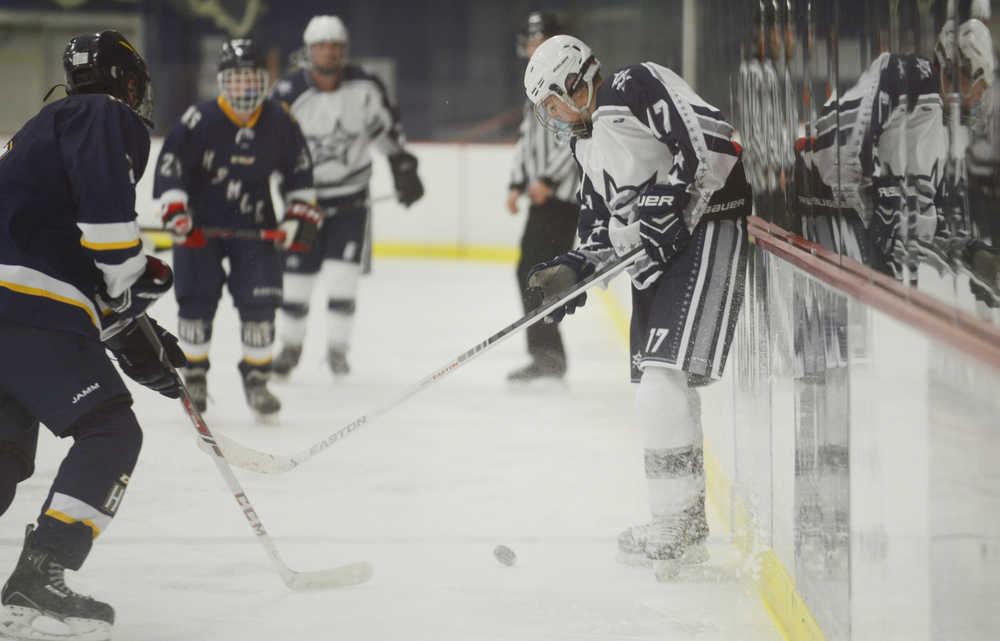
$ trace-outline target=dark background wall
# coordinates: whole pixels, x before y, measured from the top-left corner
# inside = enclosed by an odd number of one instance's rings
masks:
[[[515,56],[515,36],[530,10],[555,10],[569,21],[571,32],[592,45],[608,70],[638,61],[654,60],[680,71],[682,0],[558,0],[549,2],[470,0],[326,0],[322,2],[261,0],[262,10],[249,33],[266,47],[275,49],[283,62],[301,43],[302,32],[309,19],[316,14],[337,14],[345,21],[351,36],[351,56],[360,59],[392,59],[396,71],[388,81],[394,88],[410,139],[447,140],[463,136],[470,128],[497,115],[517,109],[524,100],[521,81],[525,62]],[[107,16],[116,13],[139,14],[144,21],[144,54],[151,68],[156,94],[156,128],[161,134],[199,95],[198,79],[214,66],[215,43],[228,34],[213,18],[195,15],[187,0],[85,0],[81,3],[51,0],[0,0],[0,26],[5,13]],[[215,5],[237,22],[253,1],[217,0]],[[496,129],[477,127],[477,136],[487,139],[509,138],[515,125],[510,121]],[[71,11],[62,4],[75,4]]]

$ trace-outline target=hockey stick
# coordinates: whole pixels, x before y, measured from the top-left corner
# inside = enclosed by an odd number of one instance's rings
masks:
[[[234,466],[265,474],[280,474],[290,471],[335,443],[454,371],[516,333],[536,323],[568,301],[578,296],[600,281],[613,277],[638,260],[643,254],[643,246],[638,246],[617,260],[606,265],[557,298],[540,306],[447,363],[372,411],[358,417],[326,438],[303,451],[291,456],[286,456],[262,452],[245,446],[219,434],[215,438],[215,444],[205,440],[201,449],[217,444]]]
[[[306,572],[291,570],[281,557],[273,541],[266,531],[260,519],[222,452],[216,444],[215,438],[195,406],[183,381],[169,360],[160,340],[147,317],[144,313],[137,318],[140,329],[157,351],[160,362],[169,370],[179,383],[183,407],[199,434],[200,442],[205,444],[214,456],[216,466],[235,498],[240,508],[286,585],[293,590],[321,589],[351,586],[365,582],[372,576],[372,566],[366,562],[355,563],[331,569]]]
[[[207,227],[205,228],[198,228],[206,238],[237,239],[272,241],[281,241],[285,239],[285,232],[279,229],[236,229]],[[140,231],[144,233],[156,233],[171,234],[168,230],[152,227],[140,227]]]

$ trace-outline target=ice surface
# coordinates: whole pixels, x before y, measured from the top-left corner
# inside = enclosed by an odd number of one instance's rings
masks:
[[[650,570],[615,563],[615,537],[622,527],[648,519],[639,432],[635,424],[626,348],[610,317],[597,299],[563,324],[569,357],[568,384],[517,390],[506,385],[505,373],[525,363],[524,335],[514,337],[285,476],[268,477],[237,471],[248,495],[288,563],[297,570],[318,569],[364,560],[374,563],[375,577],[364,586],[318,593],[291,593],[279,580],[209,458],[195,446],[195,434],[179,404],[134,386],[136,412],[146,434],[143,451],[119,517],[97,543],[81,574],[70,574],[69,584],[112,603],[118,612],[115,639],[168,640],[385,639],[635,640],[652,639],[747,640],[780,638],[753,589],[729,577],[730,547],[724,536],[712,535],[713,571],[674,583],[656,583]],[[206,420],[212,428],[260,449],[292,454],[318,441],[519,317],[520,312],[511,265],[382,259],[361,285],[350,377],[335,381],[326,369],[323,350],[324,300],[318,290],[302,363],[288,381],[271,386],[285,404],[278,425],[258,425],[245,405],[236,369],[239,353],[238,321],[227,294],[220,306],[215,326]],[[22,525],[33,520],[68,444],[42,432],[35,476],[22,484],[0,532],[0,568],[12,568],[20,549]],[[167,327],[176,328],[176,304],[170,299],[157,303],[150,312]],[[491,554],[497,544],[509,545],[519,557],[515,567],[502,567]]]

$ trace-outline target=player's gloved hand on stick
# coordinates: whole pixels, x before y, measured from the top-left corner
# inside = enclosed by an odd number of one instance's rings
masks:
[[[683,213],[690,197],[683,185],[654,185],[637,198],[637,210],[639,222],[639,235],[647,255],[655,262],[664,265],[690,241],[690,235],[683,217]]]
[[[421,198],[424,193],[423,185],[417,173],[418,160],[415,156],[405,151],[401,151],[388,158],[393,177],[397,199],[403,206],[408,207]]]
[[[133,318],[142,313],[156,300],[169,290],[173,283],[173,275],[169,266],[157,258],[147,255],[145,271],[132,285],[116,297],[112,298],[106,295],[100,295],[99,300],[103,309],[113,311],[113,317],[104,319],[107,325],[116,320]]]
[[[201,230],[194,227],[193,218],[183,202],[176,201],[165,204],[161,218],[164,229],[173,235],[175,244],[190,247],[203,247],[207,243]]]
[[[299,252],[309,252],[315,244],[323,217],[322,213],[314,206],[303,202],[296,201],[292,203],[279,227],[284,233],[284,240],[278,242],[278,246],[286,251]]]
[[[132,319],[122,330],[104,341],[105,346],[115,355],[123,372],[137,382],[170,398],[178,398],[180,394],[180,378],[162,363],[156,350],[144,334],[136,320]],[[150,322],[158,336],[169,361],[174,368],[184,367],[188,362],[178,344],[177,338],[157,324],[151,317]]]
[[[539,301],[532,308],[552,302],[595,271],[595,267],[586,260],[583,255],[574,250],[560,255],[547,262],[536,265],[529,271],[528,286],[528,294]],[[584,292],[568,301],[561,307],[554,310],[543,320],[547,323],[558,323],[568,314],[574,313],[576,309],[584,305],[588,295]]]

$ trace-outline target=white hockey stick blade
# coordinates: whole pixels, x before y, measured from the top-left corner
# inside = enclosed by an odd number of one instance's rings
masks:
[[[223,452],[226,458],[231,464],[244,469],[262,474],[282,474],[298,466],[298,462],[290,457],[267,453],[246,446],[235,441],[216,431],[213,435],[215,442]],[[200,436],[197,440],[198,447],[207,454],[212,454],[211,446]]]
[[[359,562],[327,570],[307,572],[299,572],[291,570],[282,573],[282,579],[290,589],[299,591],[328,589],[346,587],[361,584],[369,580],[373,574],[373,567],[368,562]]]

